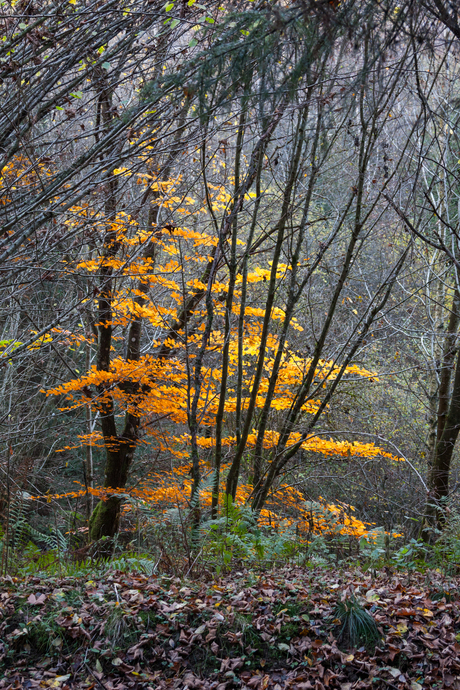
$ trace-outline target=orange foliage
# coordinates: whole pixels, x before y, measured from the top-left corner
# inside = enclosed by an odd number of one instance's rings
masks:
[[[286,484],[280,484],[270,496],[265,507],[260,513],[259,522],[260,526],[278,531],[282,531],[295,527],[301,540],[308,540],[314,535],[346,535],[358,538],[372,535],[372,525],[362,522],[353,515],[354,508],[346,504],[329,504],[321,499],[316,507],[308,505],[300,491]],[[114,495],[153,507],[151,521],[164,522],[165,514],[172,508],[188,509],[192,483],[188,466],[180,466],[170,473],[152,476],[143,484],[135,487],[113,488],[98,487],[93,489],[89,486],[87,492],[101,500],[106,500]],[[30,500],[54,500],[81,497],[86,494],[86,488],[81,490],[59,494],[30,497]],[[250,498],[253,487],[248,484],[239,484],[235,504],[244,505]],[[211,488],[204,488],[200,493],[200,502],[203,509],[210,509],[212,498]],[[132,508],[131,504],[126,504],[124,513],[129,513]]]
[[[125,328],[134,319],[141,318],[153,329],[168,329],[175,321],[187,295],[206,291],[207,284],[186,274],[186,262],[209,262],[208,252],[219,243],[216,237],[187,228],[182,221],[179,228],[171,224],[164,228],[155,226],[148,232],[126,213],[120,211],[109,223],[102,213],[83,205],[70,208],[66,224],[72,227],[90,223],[93,232],[112,233],[114,243],[123,250],[120,255],[82,258],[75,268],[92,276],[109,267],[116,274],[120,288],[111,298],[112,326]],[[161,361],[152,354],[144,354],[136,361],[128,361],[115,350],[109,369],[102,371],[93,366],[82,376],[46,391],[46,395],[65,396],[67,403],[63,411],[90,405],[95,412],[104,410],[109,402],[114,404],[116,415],[130,413],[143,420],[140,444],[151,443],[171,457],[180,459],[189,457],[190,435],[186,433],[190,404],[195,392],[189,370],[201,342],[205,309],[199,305],[193,309],[197,322],[195,329],[171,343],[174,354]],[[324,504],[322,513],[308,509],[300,492],[286,485],[280,485],[270,497],[260,516],[262,524],[279,527],[284,519],[288,525],[296,524],[302,534],[332,530],[355,536],[367,534],[367,526],[355,518],[349,506]],[[247,305],[244,311],[244,335],[241,353],[236,330],[230,330],[229,369],[224,412],[229,420],[239,402],[243,410],[249,406],[249,395],[254,379],[254,364],[261,348],[261,318],[265,317],[265,309]],[[186,507],[193,483],[183,467],[169,474],[153,477],[142,487],[88,490],[101,499],[118,492],[154,506],[161,512],[175,505]],[[203,367],[198,412],[200,427],[214,427],[218,408],[222,376],[218,356],[224,344],[224,334],[216,328],[209,339],[207,364]],[[312,365],[312,360],[291,350],[288,343],[280,366],[271,407],[275,411],[288,410],[294,402],[299,385]],[[181,220],[208,211],[195,205],[195,200],[178,192],[181,177],[163,182],[144,174],[138,176],[138,184],[148,184],[157,195],[152,202],[181,215]],[[309,436],[299,446],[305,451],[330,456],[386,457],[391,460],[400,459],[374,445]],[[256,400],[259,410],[264,406],[279,339],[274,328],[267,341],[264,369]],[[54,328],[52,334],[40,337],[31,347],[40,347],[51,340],[67,345],[92,344],[87,335]],[[317,391],[339,375],[341,369],[334,361],[320,360],[315,368],[313,381]],[[122,440],[105,438],[97,431],[79,437],[80,445],[92,445],[116,450]],[[222,317],[226,308],[221,297],[228,291],[228,282],[215,280],[211,293],[215,314]],[[213,211],[226,210],[232,196],[221,186],[210,186]],[[266,282],[270,277],[271,269],[257,266],[248,273],[248,285]],[[240,354],[243,358],[244,391],[239,401],[233,387]],[[375,373],[351,364],[344,372],[350,377],[378,380]],[[151,423],[157,418],[166,419],[178,429],[161,435]],[[263,446],[270,451],[276,444],[280,435],[274,430],[266,430]],[[251,485],[240,484],[236,498],[238,503],[248,502],[252,491]],[[301,408],[304,414],[316,414],[322,400],[311,398]],[[161,263],[150,255],[145,259],[139,249],[152,244],[162,256]],[[210,489],[202,489],[201,506],[210,507],[212,498]],[[200,437],[197,445],[202,448],[212,448],[216,441],[211,437]],[[238,276],[232,313],[239,315],[241,307],[237,302],[241,280]],[[275,306],[270,313],[271,320],[285,320],[285,311]],[[276,276],[281,279],[291,271],[290,265],[279,264]],[[223,446],[235,446],[236,438],[229,434],[222,442]],[[302,436],[292,432],[287,447],[299,442]],[[253,430],[248,439],[248,448],[255,444],[258,431]],[[113,173],[123,177],[131,175],[129,169],[119,168]],[[304,330],[295,318],[290,326],[297,331]],[[325,518],[327,514],[337,517],[336,525]],[[54,497],[83,495],[81,491]],[[153,341],[152,348],[163,344]]]

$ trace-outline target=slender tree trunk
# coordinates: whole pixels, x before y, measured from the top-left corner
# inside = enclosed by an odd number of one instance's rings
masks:
[[[444,513],[440,502],[449,495],[449,479],[452,457],[460,428],[460,356],[457,352],[456,340],[458,327],[460,322],[460,292],[456,287],[444,345],[438,398],[437,429],[437,440],[433,460],[429,471],[428,480],[429,493],[427,498],[426,515],[427,523],[423,532],[423,538],[428,541],[432,540],[431,527],[441,528],[444,521]],[[453,385],[451,383],[456,353],[455,374]]]
[[[438,397],[437,428],[436,441],[439,443],[445,428],[449,405],[451,383],[453,371],[454,360],[457,349],[456,344],[457,333],[460,320],[460,292],[456,286],[453,300],[452,307],[446,332],[441,367]]]
[[[104,487],[112,489],[125,488],[130,468],[138,442],[140,417],[131,411],[126,413],[123,432],[118,436],[115,420],[113,400],[109,392],[101,387],[100,392],[103,397],[101,413],[102,428],[106,449],[106,461]],[[112,276],[111,269],[102,268],[103,277],[99,302],[98,370],[110,371],[110,352],[112,341],[111,311],[112,289]],[[90,538],[96,540],[105,537],[112,537],[118,532],[121,502],[119,498],[112,497],[98,503],[90,519]],[[127,361],[139,361],[141,352],[142,316],[134,316],[128,332]],[[180,113],[178,130],[174,142],[174,146],[163,170],[163,177],[167,179],[182,136],[188,102],[188,98]],[[110,194],[106,204],[107,219],[114,218],[116,210],[116,178],[109,177]],[[148,225],[153,235],[160,230],[155,230],[159,220],[159,205],[150,205],[148,216]],[[111,233],[107,233],[105,245],[105,255],[115,256],[119,247]],[[142,258],[155,261],[156,244],[152,241],[147,244]],[[144,393],[135,382],[124,385],[125,392],[132,395]],[[102,107],[101,114],[104,124],[109,125],[109,117],[104,118],[104,112],[110,113],[110,100],[106,97],[107,104],[101,98]],[[137,294],[133,301],[140,307],[144,307],[148,299],[141,294]],[[137,293],[144,293],[145,284],[140,279],[136,285]],[[150,195],[159,196],[159,192],[148,191],[144,201],[150,201]]]
[[[246,445],[256,405],[256,401],[265,363],[265,355],[271,317],[271,313],[275,297],[277,272],[284,240],[286,227],[290,213],[292,193],[294,188],[304,143],[304,129],[309,108],[305,107],[299,117],[295,145],[295,151],[289,172],[289,178],[284,195],[280,218],[277,225],[277,238],[274,250],[265,308],[265,314],[262,328],[260,349],[245,421],[241,434],[241,438],[236,450],[234,458],[227,478],[226,489],[226,494],[235,500],[239,478],[241,461]]]
[[[222,357],[222,372],[219,402],[215,420],[216,438],[214,473],[212,489],[211,516],[214,520],[217,516],[219,497],[221,462],[222,464],[222,436],[227,385],[229,364],[229,353],[231,333],[231,317],[234,295],[234,291],[237,272],[236,249],[238,230],[238,217],[235,216],[232,230],[231,253],[229,264],[229,284],[225,307],[225,319],[224,342]],[[234,197],[237,198],[237,194],[240,184],[240,166],[243,144],[246,110],[243,104],[239,122],[235,159],[235,170]]]
[[[430,300],[430,296],[427,284],[427,300],[433,301],[433,306],[431,311],[433,332],[432,341],[432,362],[429,374],[429,381],[428,400],[429,404],[428,421],[429,430],[428,439],[428,448],[427,459],[428,471],[431,468],[435,453],[436,445],[440,438],[438,434],[439,394],[440,390],[439,371],[442,366],[443,352],[443,344],[439,342],[439,335],[443,332],[444,292],[444,288],[442,280],[437,277],[434,283],[434,300]],[[438,268],[438,264],[437,257],[434,257],[432,265],[433,274],[435,275]],[[443,423],[446,420],[444,415]]]
[[[457,353],[456,366],[456,372],[453,387],[451,401],[444,428],[441,438],[437,444],[433,465],[429,477],[429,491],[427,510],[427,514],[433,525],[442,526],[444,519],[440,501],[449,495],[449,480],[450,470],[453,453],[460,429],[460,357]]]
[[[98,388],[99,399],[98,404],[101,417],[101,423],[106,452],[104,488],[114,489],[125,486],[129,465],[134,451],[136,423],[127,419],[123,436],[119,437],[117,431],[113,398],[109,387],[102,383]],[[107,265],[102,265],[101,270],[98,317],[99,324],[97,366],[98,371],[110,371],[113,328],[112,321],[112,305],[114,285],[113,269]],[[105,501],[99,501],[90,517],[90,540],[98,540],[104,537],[112,537],[118,532],[121,500],[113,496]],[[113,118],[112,105],[112,93],[105,78],[101,76],[99,84],[101,89],[98,101],[97,119],[105,130],[109,129]],[[107,196],[105,206],[106,221],[109,227],[116,217],[118,180],[109,169],[106,180]],[[107,259],[113,258],[117,255],[119,248],[115,232],[110,229],[105,233],[103,255]],[[126,430],[131,438],[125,438]]]

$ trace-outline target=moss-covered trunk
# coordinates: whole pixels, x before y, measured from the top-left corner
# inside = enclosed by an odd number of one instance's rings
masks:
[[[130,466],[134,455],[139,419],[128,414],[126,418],[125,429],[125,438],[118,438],[119,450],[107,450],[104,487],[110,490],[123,489],[127,484]],[[121,499],[115,496],[109,496],[106,500],[100,500],[93,511],[89,525],[91,542],[106,537],[114,537],[119,530]],[[132,438],[126,438],[129,433]]]

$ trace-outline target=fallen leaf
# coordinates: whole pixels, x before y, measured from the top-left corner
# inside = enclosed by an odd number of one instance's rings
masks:
[[[380,596],[379,595],[375,590],[371,589],[366,594],[366,600],[370,603],[376,602],[380,600]]]

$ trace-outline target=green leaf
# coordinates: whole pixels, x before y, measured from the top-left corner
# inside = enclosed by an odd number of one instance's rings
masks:
[[[19,26],[19,28],[23,30],[27,29],[27,25],[24,23],[20,23]]]
[[[111,66],[109,62],[105,62],[103,63],[102,64],[102,68],[106,69],[110,69]]]
[[[172,2],[166,5],[164,9],[165,9],[166,12],[168,12],[172,10],[174,6],[174,3]]]
[[[170,28],[173,29],[179,24],[179,20],[178,19],[174,19],[171,23]]]
[[[240,30],[241,32],[244,36],[248,36],[249,35],[249,31],[245,30]]]
[[[196,39],[192,39],[190,40],[188,45],[193,48],[194,47],[197,45],[198,41]]]
[[[9,339],[11,340],[4,340],[0,341],[0,348],[5,348],[13,344],[12,350],[16,349],[18,347],[23,344],[21,341],[16,341],[13,339]]]
[[[205,18],[206,22],[207,22],[212,24],[216,22],[215,21],[212,17],[207,17]]]
[[[193,4],[197,1],[195,0],[188,0],[188,6],[193,6]]]
[[[64,110],[64,108],[59,106],[56,106],[56,110],[62,110],[60,111]]]
[[[81,99],[83,95],[83,92],[82,91],[78,91],[76,92],[70,94],[73,98]]]

